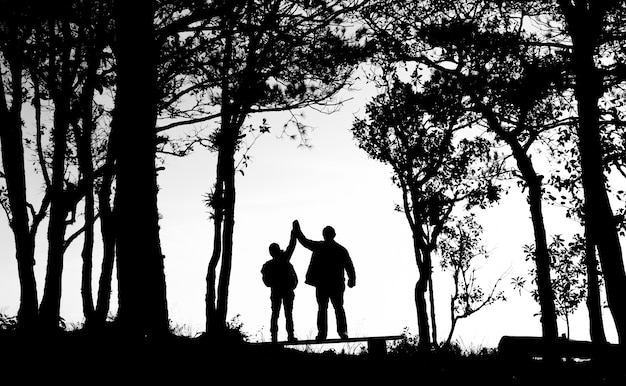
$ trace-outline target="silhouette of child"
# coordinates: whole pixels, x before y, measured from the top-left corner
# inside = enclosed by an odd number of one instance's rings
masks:
[[[298,278],[293,266],[290,262],[296,244],[296,240],[294,230],[292,230],[289,244],[286,250],[282,251],[277,243],[272,243],[269,247],[269,252],[272,258],[263,264],[261,271],[264,284],[271,288],[271,320],[270,329],[272,342],[277,342],[278,322],[281,306],[282,305],[285,312],[286,328],[288,336],[288,341],[296,341],[294,333],[293,312],[294,290],[298,283]]]

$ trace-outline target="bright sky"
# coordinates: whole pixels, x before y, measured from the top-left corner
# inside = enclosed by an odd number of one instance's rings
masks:
[[[310,133],[310,149],[297,147],[297,142],[277,138],[286,119],[284,114],[265,115],[274,130],[258,140],[251,151],[252,159],[243,176],[238,175],[233,262],[228,319],[238,316],[251,340],[269,340],[270,290],[261,282],[260,267],[269,258],[268,245],[275,241],[284,249],[288,242],[292,221],[297,218],[308,239],[321,239],[322,227],[332,225],[336,230],[336,240],[347,248],[352,257],[357,273],[357,286],[346,290],[345,299],[349,336],[362,336],[400,334],[406,326],[413,335],[418,330],[413,295],[417,272],[409,227],[403,214],[393,211],[401,199],[399,190],[393,186],[389,168],[373,160],[357,147],[350,131],[354,115],[363,115],[366,90],[344,95],[350,99],[339,112],[329,115],[308,111],[304,121],[314,128]],[[204,330],[206,272],[212,246],[212,225],[202,199],[214,182],[215,156],[202,149],[185,158],[168,158],[165,170],[159,174],[162,249],[164,253],[170,318],[187,332],[194,333]],[[480,213],[479,218],[485,230],[483,239],[492,257],[478,262],[480,279],[486,288],[506,271],[511,270],[503,282],[508,301],[485,309],[458,323],[454,339],[467,349],[495,347],[502,335],[541,335],[538,307],[527,293],[517,294],[509,284],[511,278],[528,272],[521,246],[532,242],[532,230],[525,198],[514,189],[497,206]],[[298,244],[292,260],[300,279],[294,306],[295,333],[301,340],[316,336],[316,306],[314,289],[303,282],[311,253]],[[0,311],[11,316],[18,312],[19,292],[12,234],[4,216],[0,224]],[[80,239],[67,251],[63,281],[62,316],[69,323],[81,322],[80,279]],[[449,302],[452,280],[449,274],[441,272],[435,259],[434,280],[439,340],[446,338],[450,324]],[[556,209],[545,206],[548,234],[569,233],[574,225]],[[46,263],[45,223],[40,228],[36,269],[39,296],[42,297]],[[588,339],[587,313],[583,304],[571,323],[572,339]],[[336,337],[334,316],[331,305],[329,312],[329,338]],[[617,341],[607,311],[605,319],[609,341]],[[97,289],[100,263],[98,259],[94,265],[94,285]],[[279,339],[286,337],[282,313],[279,322]],[[559,321],[560,333],[566,333],[565,322]]]

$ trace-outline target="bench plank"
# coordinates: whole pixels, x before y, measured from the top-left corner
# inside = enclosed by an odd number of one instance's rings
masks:
[[[360,342],[367,342],[368,346],[368,353],[374,355],[384,355],[386,352],[386,342],[404,339],[404,335],[389,335],[387,336],[355,337],[341,338],[333,338],[321,340],[312,339],[293,341],[263,342],[252,342],[252,344],[261,345],[290,346],[304,345],[327,344],[349,343]]]

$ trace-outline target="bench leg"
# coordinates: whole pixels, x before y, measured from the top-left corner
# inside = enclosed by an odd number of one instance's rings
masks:
[[[384,356],[386,353],[386,341],[381,339],[371,339],[373,340],[368,340],[368,351],[369,355],[380,356]]]

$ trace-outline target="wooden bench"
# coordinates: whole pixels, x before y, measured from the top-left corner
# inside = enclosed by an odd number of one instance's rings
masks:
[[[597,344],[587,341],[581,341],[558,338],[551,348],[551,352],[559,358],[566,359],[587,359],[611,357],[616,358],[623,357],[624,353],[623,349],[619,345],[613,344]],[[510,359],[519,360],[538,358],[543,358],[549,347],[544,339],[540,337],[522,336],[503,336],[500,341],[498,347],[498,352],[500,356]]]
[[[308,340],[288,341],[268,342],[254,342],[251,344],[264,345],[273,345],[279,347],[291,346],[308,345],[330,344],[362,342],[367,342],[368,348],[368,355],[379,356],[385,355],[387,351],[387,342],[390,341],[400,340],[405,337],[402,335],[391,335],[387,336],[356,337],[340,338],[334,338],[322,340],[316,340],[312,339]]]

